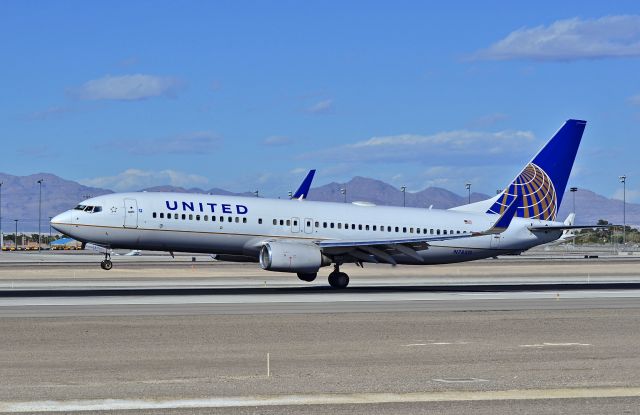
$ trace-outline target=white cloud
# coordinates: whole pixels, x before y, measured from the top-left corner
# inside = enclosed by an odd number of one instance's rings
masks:
[[[107,143],[98,145],[97,148],[106,150],[115,148],[122,149],[130,154],[137,155],[148,156],[164,154],[180,155],[195,155],[210,154],[221,149],[222,138],[213,132],[209,131],[196,131],[157,139],[140,139],[118,140],[111,141]]]
[[[88,186],[105,188],[117,191],[134,191],[154,186],[163,185],[168,185],[184,187],[190,187],[207,185],[209,181],[207,178],[199,175],[186,173],[168,169],[167,170],[155,171],[135,169],[128,169],[114,176],[108,176],[83,179],[78,182]]]
[[[138,74],[131,75],[113,76],[108,75],[102,78],[88,81],[80,87],[72,91],[72,94],[83,100],[121,100],[128,101],[139,100],[162,96],[167,96],[174,97],[182,87],[183,83],[178,79],[170,77],[162,77],[150,75]]]
[[[486,128],[491,126],[497,123],[505,120],[509,118],[509,116],[503,113],[494,113],[479,117],[471,121],[468,125],[469,128]]]
[[[638,94],[628,98],[628,103],[635,106],[640,106],[640,94]]]
[[[629,202],[636,203],[640,200],[640,191],[627,188],[626,191],[626,202],[629,203]],[[625,191],[621,188],[615,191],[611,198],[618,200],[623,201],[625,196]]]
[[[292,141],[289,137],[283,136],[271,136],[266,138],[263,142],[264,145],[271,146],[282,146],[287,145],[292,143]]]
[[[334,101],[331,99],[326,99],[321,101],[317,102],[306,109],[306,112],[313,114],[329,114],[334,112]]]
[[[507,130],[495,132],[485,132],[465,130],[454,130],[429,135],[407,134],[375,137],[355,143],[302,155],[302,159],[318,157],[335,161],[361,162],[368,161],[385,161],[390,162],[423,161],[427,163],[446,160],[452,162],[470,162],[469,156],[503,155],[517,153],[527,149],[527,145],[534,141],[534,134],[529,131],[515,131]]]
[[[488,60],[501,60],[524,59],[544,61],[569,61],[581,59],[593,59],[631,57],[640,57],[640,15],[618,15],[591,19],[574,18],[556,21],[548,26],[543,25],[531,28],[522,28],[514,31],[489,47],[479,51],[473,55],[471,59]]]

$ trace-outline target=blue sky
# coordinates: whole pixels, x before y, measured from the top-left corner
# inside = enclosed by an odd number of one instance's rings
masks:
[[[504,186],[568,117],[586,119],[588,124],[570,184],[612,197],[622,194],[617,176],[628,174],[628,197],[640,202],[640,76],[640,4],[636,1],[598,2],[372,2],[257,2],[4,1],[0,3],[0,83],[2,94],[0,102],[1,172],[22,175],[45,171],[88,184],[122,191],[162,184],[243,191],[259,189],[263,195],[283,196],[297,185],[307,169],[317,168],[316,184],[347,180],[356,175],[377,178],[414,191],[437,185],[463,195],[465,182],[471,181],[474,190],[491,194]]]

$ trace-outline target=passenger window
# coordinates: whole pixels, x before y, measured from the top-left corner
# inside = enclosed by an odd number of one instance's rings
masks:
[[[293,223],[294,226],[298,226],[298,221],[296,220],[294,220]]]
[[[262,224],[262,218],[259,218],[258,220],[258,224]]]
[[[196,220],[200,221],[198,220],[200,220],[200,215],[196,215]]]
[[[454,234],[454,231],[452,230],[450,230],[450,234]]]
[[[338,224],[338,229],[342,229],[342,223],[338,223],[337,226]]]
[[[351,224],[351,229],[354,230],[356,229],[355,224]]]
[[[277,225],[277,219],[273,219],[273,225]]]
[[[317,229],[319,227],[319,223],[317,220],[314,225]]]
[[[375,225],[373,225],[372,230],[375,231],[377,230],[377,226]]]
[[[213,222],[215,222],[216,221],[216,217],[212,215],[211,220]]]
[[[421,229],[420,228],[416,228],[416,233],[419,234],[421,233]]]
[[[228,217],[228,222],[232,222],[232,217]]]
[[[403,233],[406,233],[407,232],[407,228],[405,227],[403,227]]]
[[[461,233],[460,230],[457,230],[456,233],[459,234]]]
[[[157,217],[157,213],[155,212],[153,212],[152,215],[153,218],[156,218]]]
[[[391,226],[387,226],[387,231],[390,232],[391,232],[392,229]]]
[[[182,214],[182,220],[186,220],[186,214]]]
[[[365,225],[365,229],[368,231],[370,228],[370,226],[369,225]]]
[[[282,227],[284,224],[284,219],[283,221],[281,218],[279,222]]]
[[[411,226],[410,231],[411,234],[414,233],[414,227],[413,229]]]
[[[330,228],[333,229],[334,228],[334,224],[332,221],[330,224]]]
[[[436,231],[437,235],[439,235],[441,234],[441,230],[439,229],[437,229],[437,233]]]
[[[239,223],[239,219],[241,218],[237,217],[235,219],[236,224],[237,223]]]
[[[311,226],[311,221],[307,221],[306,224],[306,226],[310,228]]]
[[[205,220],[203,221],[208,221],[208,215],[204,215],[203,219]]]
[[[243,217],[243,219],[242,223],[247,223],[247,218],[245,217]]]
[[[189,214],[189,220],[193,220],[193,215],[191,214]]]
[[[327,222],[323,222],[323,228],[327,228]]]
[[[162,218],[163,219],[164,218],[164,214],[162,211],[159,215],[161,219]]]
[[[222,216],[220,216],[219,219],[220,222],[224,222],[224,217]]]
[[[344,227],[347,231],[349,228],[349,224],[347,223],[345,223]]]
[[[167,213],[167,218],[170,219],[172,218],[172,214],[171,213]]]
[[[434,229],[431,228],[430,230],[430,234],[432,234],[433,236],[434,232]]]
[[[362,230],[363,229],[363,225],[361,224],[358,225],[358,230]]]
[[[286,220],[286,224],[287,226],[291,226],[291,221],[290,220]]]
[[[395,228],[395,232],[399,232],[399,227],[396,226]]]

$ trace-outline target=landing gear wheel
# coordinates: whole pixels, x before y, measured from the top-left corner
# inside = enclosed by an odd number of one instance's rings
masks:
[[[317,273],[297,273],[298,278],[303,281],[310,282],[314,281],[316,279]]]
[[[349,283],[349,278],[347,274],[339,271],[335,271],[330,273],[328,279],[329,284],[334,288],[342,289],[347,287]]]
[[[106,259],[102,261],[100,265],[103,270],[108,270],[112,269],[113,265],[111,260],[107,259]]]

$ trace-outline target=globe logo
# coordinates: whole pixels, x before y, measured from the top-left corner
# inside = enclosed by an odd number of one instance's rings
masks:
[[[517,209],[516,216],[519,217],[544,220],[555,220],[557,211],[557,200],[554,186],[548,175],[537,165],[530,162],[510,186],[505,191],[491,208],[490,211],[501,214],[517,195],[522,195],[522,206]]]

